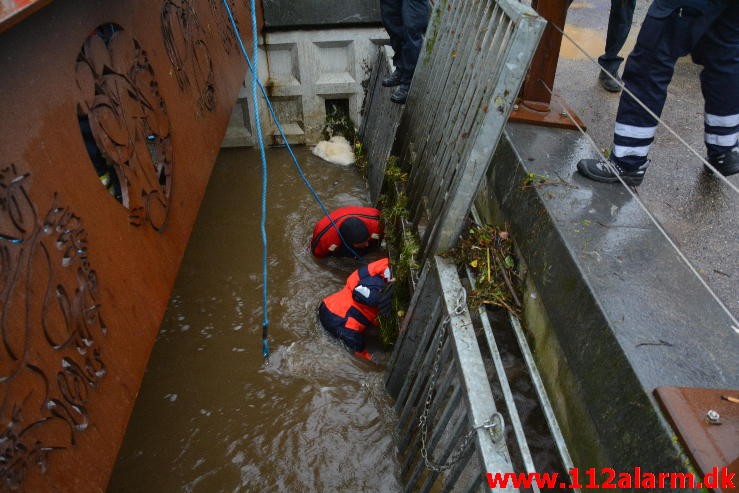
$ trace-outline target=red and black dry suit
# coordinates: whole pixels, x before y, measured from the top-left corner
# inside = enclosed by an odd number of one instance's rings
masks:
[[[332,225],[328,217],[324,217],[315,225],[311,242],[311,251],[315,256],[320,258],[328,256],[351,256],[351,252],[346,249],[337,230],[348,219],[353,217],[362,221],[366,227],[369,235],[367,239],[369,245],[359,248],[352,248],[361,255],[372,249],[378,247],[383,237],[383,230],[380,220],[380,211],[375,208],[356,206],[348,206],[337,209],[329,214],[336,227]]]
[[[361,267],[349,276],[345,285],[341,290],[325,298],[319,307],[319,318],[324,328],[331,334],[339,339],[355,352],[363,353],[365,346],[363,332],[369,325],[376,325],[380,303],[383,297],[383,291],[391,278],[388,257]]]

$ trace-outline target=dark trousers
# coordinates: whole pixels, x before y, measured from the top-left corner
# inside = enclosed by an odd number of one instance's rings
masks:
[[[623,60],[619,53],[623,47],[629,34],[636,4],[636,0],[611,0],[611,4],[607,34],[604,54],[598,58],[599,64],[606,70],[615,76]],[[602,77],[608,77],[604,73]]]
[[[338,316],[330,311],[322,301],[319,307],[318,314],[320,322],[324,329],[331,335],[337,338],[346,346],[353,351],[360,352],[365,349],[365,341],[362,333],[349,329],[345,327],[346,318]]]
[[[625,86],[655,114],[660,117],[677,59],[690,53],[694,62],[703,66],[700,77],[705,106],[705,141],[709,157],[723,153],[736,146],[739,129],[739,2],[732,0],[709,4],[704,12],[688,8],[666,9],[664,0],[655,0],[643,24],[634,50],[628,58],[623,75]],[[634,99],[625,92],[621,95],[616,121],[612,159],[627,170],[646,164],[649,148],[654,139],[657,123]]]
[[[428,0],[380,0],[381,14],[383,23],[389,35],[394,54],[393,62],[396,68],[400,71],[402,84],[410,84],[421,51],[424,35],[429,21],[430,9]]]

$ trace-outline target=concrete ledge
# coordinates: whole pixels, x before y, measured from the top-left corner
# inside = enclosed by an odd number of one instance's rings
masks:
[[[731,321],[678,256],[625,189],[619,185],[597,184],[573,174],[576,161],[591,154],[578,132],[509,124],[491,165],[486,186],[481,191],[477,208],[508,223],[528,268],[530,287],[526,317],[536,356],[576,464],[581,467],[610,467],[626,472],[639,465],[645,471],[681,471],[687,468],[671,429],[667,425],[651,392],[659,385],[717,388],[739,388],[739,337],[731,327]],[[526,184],[529,173],[548,178],[543,185]]]

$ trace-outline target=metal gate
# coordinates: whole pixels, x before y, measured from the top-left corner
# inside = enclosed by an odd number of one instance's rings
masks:
[[[409,164],[412,170],[408,186],[410,217],[421,233],[423,250],[426,255],[448,249],[455,243],[478,188],[490,162],[545,24],[531,9],[518,2],[507,0],[450,0],[437,2],[417,72],[401,127],[402,143],[401,160]]]
[[[537,472],[520,411],[516,402],[486,309],[481,305],[472,318],[466,301],[465,288],[452,261],[435,256],[426,262],[402,325],[400,334],[386,371],[386,388],[395,401],[398,414],[398,447],[401,460],[401,476],[407,491],[428,491],[436,485],[444,491],[488,491],[487,474],[516,472],[531,475]],[[512,329],[534,391],[563,471],[570,471],[574,466],[521,325],[515,315],[509,314]],[[474,290],[476,281],[470,269],[464,269],[465,284]],[[492,388],[493,384],[499,389],[500,410],[496,409]],[[517,466],[512,465],[509,452],[516,453]],[[534,481],[530,491],[539,493],[540,489]],[[510,491],[496,486],[495,491]]]
[[[391,153],[404,107],[390,101],[390,89],[382,87],[382,81],[393,69],[388,47],[379,47],[371,74],[364,106],[365,111],[359,133],[362,142],[366,150],[369,167],[367,174],[371,200],[377,202],[382,191],[385,170],[387,161]]]
[[[445,491],[477,491],[486,484],[486,471],[513,471],[504,439],[504,424],[501,415],[497,412],[466,301],[466,292],[459,279],[455,265],[447,259],[436,256],[427,262],[416,289],[386,374],[386,388],[395,401],[399,417],[399,448],[402,464],[401,474],[407,491],[429,491],[441,474]]]
[[[417,229],[422,240],[422,258],[447,249],[454,244],[493,154],[545,25],[545,21],[526,5],[512,0],[443,0],[436,2],[419,62],[397,134],[401,163],[411,168],[408,190],[410,219]],[[376,106],[375,98],[367,116],[370,126],[394,126],[393,115],[384,113],[384,105]],[[380,168],[369,173],[371,177],[384,175],[384,153],[378,153],[378,158],[371,161],[371,166]],[[375,180],[371,179],[373,198],[380,194]],[[382,80],[378,77],[372,80],[376,86]],[[372,86],[371,91],[376,94],[379,90]],[[372,127],[364,133],[372,135]],[[370,148],[369,153],[372,159],[374,151]],[[369,147],[377,144],[371,139]],[[387,142],[378,144],[385,147]]]

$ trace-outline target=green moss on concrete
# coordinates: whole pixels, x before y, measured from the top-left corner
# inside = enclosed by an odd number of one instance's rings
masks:
[[[538,369],[541,375],[563,435],[568,445],[574,464],[580,468],[594,467],[598,468],[608,466],[609,462],[598,444],[598,436],[593,426],[585,404],[578,395],[579,386],[574,376],[567,366],[564,354],[557,339],[540,298],[530,278],[526,278],[523,316]]]

